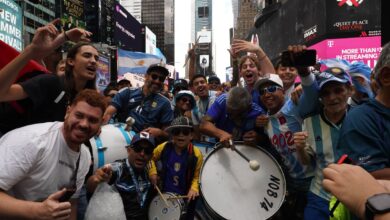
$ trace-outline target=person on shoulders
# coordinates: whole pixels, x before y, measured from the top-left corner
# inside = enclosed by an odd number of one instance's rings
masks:
[[[133,126],[134,132],[140,132],[142,131],[150,133],[152,136],[164,138],[168,137],[168,133],[164,132],[164,128],[168,126],[173,119],[173,110],[169,99],[159,93],[163,88],[163,84],[169,72],[162,64],[155,64],[150,65],[145,76],[145,80],[144,85],[140,88],[126,88],[119,91],[112,100],[111,104],[108,107],[104,117],[104,123],[108,123],[111,117],[118,112],[125,112],[127,116],[126,118],[118,119],[124,123],[127,117],[131,117],[135,119],[135,123]]]

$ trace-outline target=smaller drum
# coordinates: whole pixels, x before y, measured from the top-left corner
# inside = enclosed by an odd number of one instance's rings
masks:
[[[168,208],[160,195],[155,196],[151,202],[149,207],[149,211],[148,214],[149,220],[180,220],[180,219],[185,213],[185,203],[183,199],[169,199],[169,198],[178,196],[177,194],[168,192],[164,192],[166,193],[162,193],[167,202],[169,206]]]
[[[126,131],[124,128],[127,126],[123,123],[119,123],[115,124],[108,124],[101,127],[101,132],[99,136],[96,136],[90,139],[92,150],[92,154],[94,165],[93,169],[94,171],[98,168],[108,163],[111,163],[117,160],[127,158],[127,151],[125,146],[129,145],[135,133],[134,131]]]

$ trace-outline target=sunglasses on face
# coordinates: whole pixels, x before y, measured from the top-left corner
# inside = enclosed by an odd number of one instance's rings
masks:
[[[135,145],[130,147],[137,153],[140,153],[141,151],[145,151],[143,152],[147,155],[151,155],[152,154],[154,149],[151,147],[143,147],[139,145]]]
[[[277,91],[277,89],[281,89],[281,87],[274,85],[273,86],[269,86],[265,88],[261,89],[259,89],[259,93],[261,96],[266,94],[267,92],[269,93],[273,93]]]
[[[186,135],[184,136],[188,136],[191,132],[191,129],[189,128],[174,128],[171,133],[173,134],[171,135],[177,136],[181,134]]]
[[[181,98],[179,100],[185,103],[187,102],[190,103],[190,99],[185,97]]]
[[[166,78],[167,77],[156,74],[151,74],[151,78],[154,80],[157,80],[157,78],[160,82],[164,82]]]

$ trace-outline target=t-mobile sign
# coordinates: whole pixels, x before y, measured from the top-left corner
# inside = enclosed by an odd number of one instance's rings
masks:
[[[361,61],[368,65],[370,68],[374,68],[381,51],[381,36],[377,36],[373,37],[365,37],[351,38],[331,39],[327,39],[308,48],[317,50],[317,60],[320,60],[334,58],[342,59],[346,60],[350,62],[357,61]]]

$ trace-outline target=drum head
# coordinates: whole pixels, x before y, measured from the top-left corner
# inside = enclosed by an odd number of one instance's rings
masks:
[[[167,200],[169,207],[167,207],[161,196],[157,195],[153,199],[150,204],[149,208],[149,212],[148,214],[149,220],[180,220],[184,203],[182,199],[177,199],[179,200],[173,199]],[[166,192],[168,193],[163,193],[163,194],[166,199],[170,197],[174,197],[177,195],[176,194]]]
[[[285,179],[281,168],[273,157],[269,153],[258,147],[247,146],[240,143],[235,143],[238,150],[239,150],[251,160],[257,160],[261,167],[256,172],[249,168],[249,163],[232,150],[227,148],[217,148],[209,154],[204,163],[201,171],[200,182],[200,186],[202,198],[210,209],[218,215],[226,219],[238,219],[242,220],[265,219],[269,218],[277,212],[283,203],[286,190]]]

